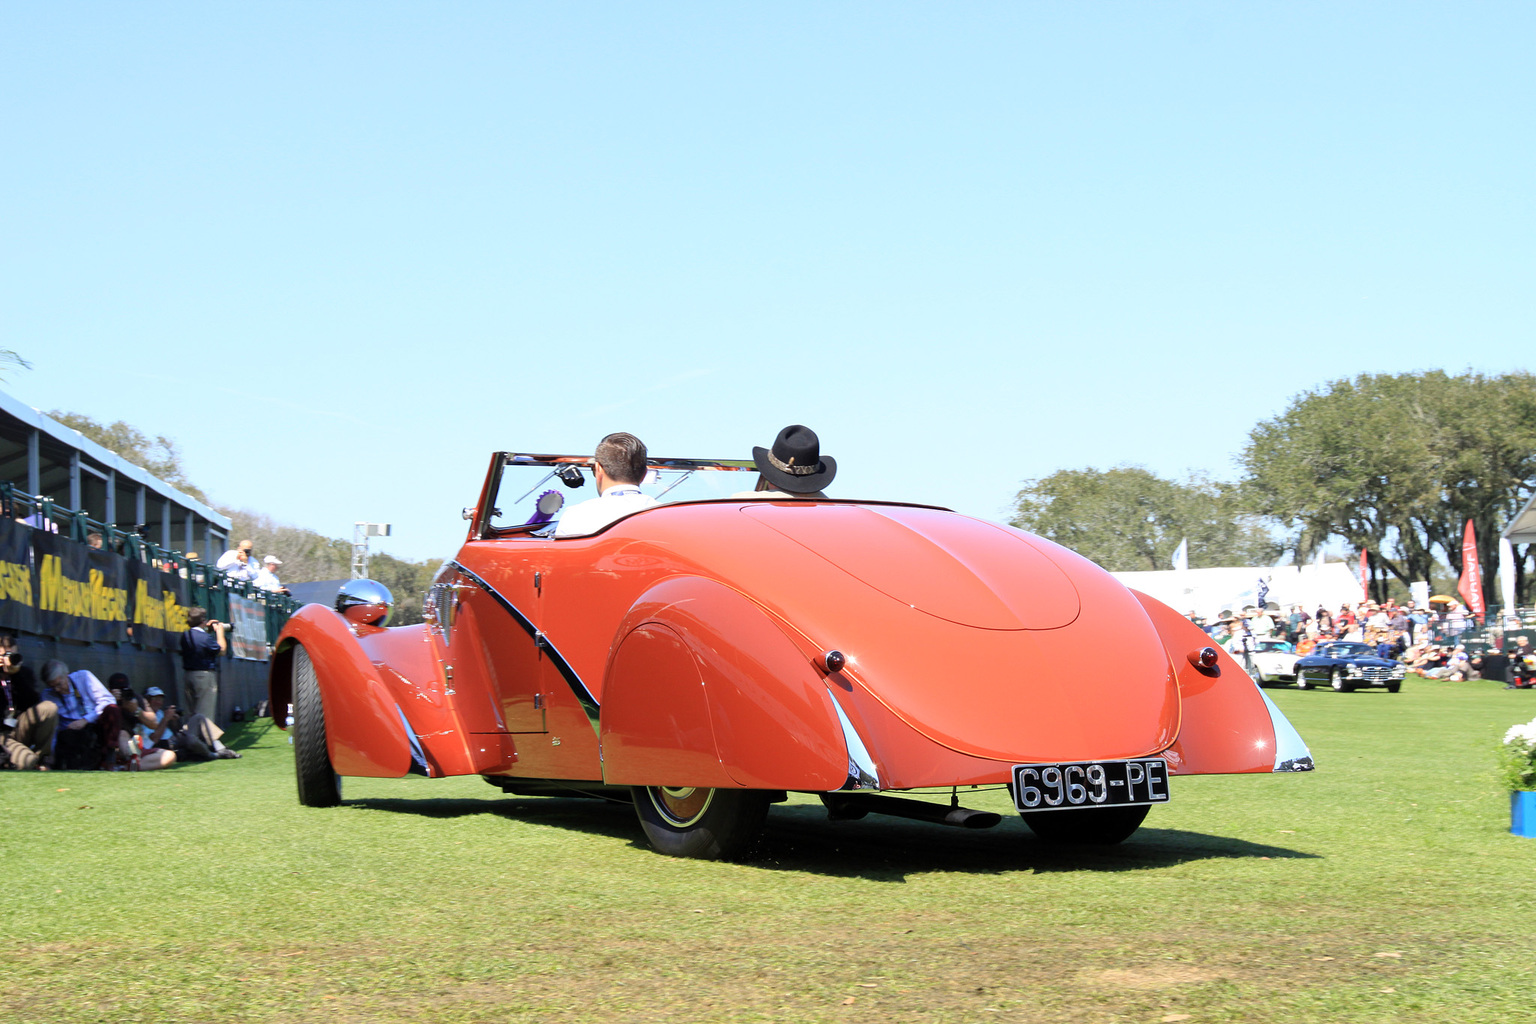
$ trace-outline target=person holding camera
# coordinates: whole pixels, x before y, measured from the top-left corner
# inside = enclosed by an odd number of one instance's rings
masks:
[[[226,624],[208,618],[207,610],[195,605],[187,610],[188,629],[183,633],[180,642],[180,650],[183,662],[183,695],[194,713],[203,715],[210,720],[216,719],[218,700],[218,660],[228,649],[225,633]]]
[[[18,770],[47,770],[45,760],[50,753],[58,719],[58,708],[54,702],[41,699],[35,676],[30,667],[23,664],[23,657],[13,636],[0,637],[0,767],[7,763]]]

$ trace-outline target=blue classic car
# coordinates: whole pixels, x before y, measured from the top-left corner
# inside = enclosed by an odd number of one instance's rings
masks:
[[[1382,687],[1391,692],[1398,692],[1407,670],[1404,665],[1392,659],[1379,656],[1371,645],[1355,642],[1327,642],[1320,644],[1308,655],[1298,660],[1295,666],[1297,687],[1303,690],[1326,684],[1336,691],[1345,692],[1364,687]]]

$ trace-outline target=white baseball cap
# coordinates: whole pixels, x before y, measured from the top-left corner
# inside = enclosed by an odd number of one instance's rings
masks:
[[[275,555],[268,555],[263,558],[263,564],[268,564],[279,565],[284,564]]]

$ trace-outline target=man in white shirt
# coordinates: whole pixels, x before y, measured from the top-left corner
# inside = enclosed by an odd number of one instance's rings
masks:
[[[555,537],[585,536],[596,532],[611,523],[631,513],[657,504],[656,500],[640,491],[639,486],[647,471],[647,451],[645,445],[632,434],[620,432],[607,435],[597,446],[592,467],[599,497],[582,502],[564,511],[555,530]]]
[[[257,574],[257,568],[250,562],[254,543],[249,539],[241,541],[238,547],[224,552],[218,559],[215,567],[225,572],[231,580],[242,581],[253,581]]]
[[[254,582],[258,588],[266,591],[285,594],[290,593],[288,589],[282,585],[275,571],[282,563],[276,556],[268,554],[263,560],[263,566],[256,576]]]

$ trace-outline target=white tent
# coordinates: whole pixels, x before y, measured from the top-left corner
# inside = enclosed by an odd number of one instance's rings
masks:
[[[1536,494],[1512,520],[1500,536],[1500,574],[1501,594],[1505,608],[1513,608],[1516,604],[1515,598],[1514,557],[1512,544],[1536,544]]]
[[[1256,605],[1260,580],[1268,585],[1267,603],[1277,604],[1284,612],[1297,603],[1313,614],[1320,605],[1334,612],[1345,604],[1354,605],[1362,600],[1362,592],[1356,564],[1343,562],[1299,566],[1259,567],[1219,567],[1182,570],[1120,572],[1112,574],[1125,585],[1148,595],[1183,613],[1192,612],[1210,619],[1226,609],[1234,611]]]

